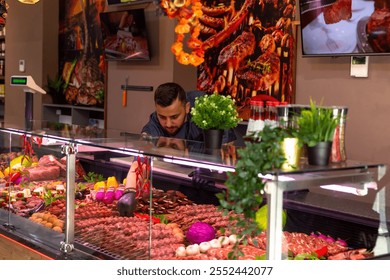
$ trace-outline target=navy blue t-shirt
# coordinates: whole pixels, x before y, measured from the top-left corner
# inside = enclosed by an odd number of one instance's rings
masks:
[[[203,130],[196,126],[191,120],[191,113],[187,114],[186,122],[182,126],[175,135],[168,135],[160,124],[157,117],[157,113],[153,112],[150,116],[148,123],[143,127],[141,133],[146,133],[149,135],[156,137],[160,136],[167,137],[176,138],[195,141],[203,141]],[[187,99],[189,103],[190,101],[191,109],[194,105],[194,102],[196,97],[204,95],[205,93],[201,91],[191,91],[187,93]],[[230,129],[225,131],[223,138],[223,143],[227,143],[236,140],[234,130]]]

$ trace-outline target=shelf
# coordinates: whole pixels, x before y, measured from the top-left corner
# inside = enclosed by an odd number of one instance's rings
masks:
[[[104,108],[96,107],[80,106],[65,104],[42,104],[43,112],[43,117],[44,121],[55,122],[87,126],[93,124],[97,124],[99,128],[104,128]]]

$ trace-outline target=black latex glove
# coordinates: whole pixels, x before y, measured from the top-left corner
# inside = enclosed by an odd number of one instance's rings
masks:
[[[194,187],[203,188],[211,187],[215,185],[214,179],[213,181],[212,178],[212,174],[210,170],[208,169],[199,168],[187,175],[192,178],[192,183]]]
[[[117,206],[120,216],[124,216],[131,217],[136,209],[137,203],[136,197],[136,193],[133,191],[128,192],[124,193],[118,201]]]

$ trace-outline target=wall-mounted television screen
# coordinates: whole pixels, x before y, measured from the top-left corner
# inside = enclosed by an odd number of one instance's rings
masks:
[[[366,56],[371,55],[390,55],[390,9],[385,8],[390,2],[389,0],[378,1],[364,0],[301,0],[300,5],[301,39],[302,41],[302,56],[347,56],[362,55]],[[317,3],[315,6],[313,2]]]
[[[150,60],[149,44],[145,18],[144,9],[127,9],[127,10],[104,12],[100,14],[100,19],[105,57],[108,60],[119,60],[123,61],[142,60]]]

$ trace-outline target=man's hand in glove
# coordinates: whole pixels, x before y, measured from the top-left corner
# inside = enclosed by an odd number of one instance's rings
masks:
[[[215,184],[215,183],[212,179],[212,174],[210,170],[201,168],[198,168],[187,175],[192,178],[192,183],[194,187],[201,188],[205,188],[216,185]]]
[[[136,195],[135,191],[131,190],[133,191],[128,191],[124,193],[118,201],[117,206],[120,216],[124,216],[131,217],[136,209],[137,204]]]

